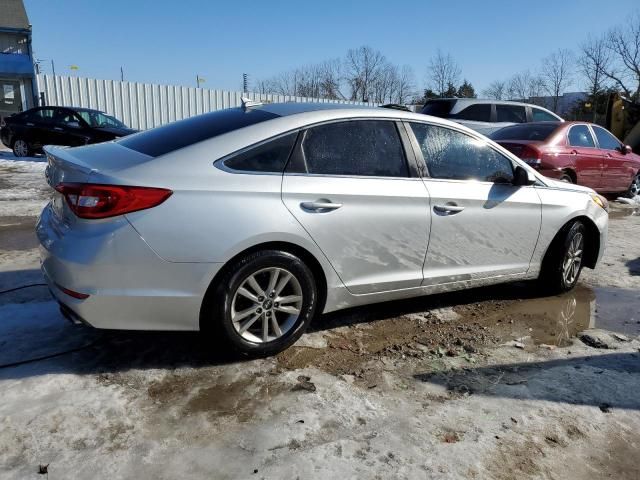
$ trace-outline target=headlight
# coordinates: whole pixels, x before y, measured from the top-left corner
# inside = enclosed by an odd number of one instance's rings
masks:
[[[598,194],[591,194],[591,197],[594,202],[606,211],[609,212],[609,205],[608,200],[604,197]]]

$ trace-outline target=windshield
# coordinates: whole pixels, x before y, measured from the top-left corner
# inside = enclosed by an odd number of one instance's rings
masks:
[[[542,141],[546,140],[558,127],[558,123],[548,123],[546,124],[524,124],[506,127],[495,132],[488,136],[493,140],[519,140]]]
[[[77,112],[81,117],[84,120],[92,127],[97,128],[113,127],[118,128],[127,128],[125,124],[114,117],[105,114],[97,111],[82,110]]]
[[[455,100],[431,100],[426,102],[423,108],[421,113],[442,118],[450,118],[450,112],[453,107],[455,103]]]

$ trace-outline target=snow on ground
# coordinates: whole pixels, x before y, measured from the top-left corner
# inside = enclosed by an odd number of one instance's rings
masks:
[[[0,216],[22,216],[37,215],[49,199],[49,189],[44,179],[44,171],[47,164],[45,156],[17,158],[9,151],[4,149],[0,151]]]
[[[53,479],[346,478],[433,478],[544,479],[640,478],[640,358],[639,354],[640,222],[633,210],[620,207],[612,215],[609,250],[596,272],[585,272],[583,286],[561,297],[539,298],[530,285],[511,285],[354,309],[322,317],[294,347],[272,358],[248,361],[227,356],[216,344],[191,333],[110,332],[72,325],[65,320],[43,286],[0,295],[0,477],[4,479],[37,479],[39,465],[48,465],[48,478]],[[0,151],[0,290],[42,281],[30,227],[46,198],[42,160],[19,162]],[[603,325],[623,335],[593,328]],[[589,336],[578,338],[586,328]]]

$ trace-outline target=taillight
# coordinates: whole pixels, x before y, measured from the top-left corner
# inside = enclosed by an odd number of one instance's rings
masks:
[[[519,156],[523,161],[529,165],[534,168],[539,168],[541,164],[541,152],[537,149],[526,144],[521,151]]]
[[[88,219],[98,219],[116,216],[154,207],[162,203],[172,194],[171,190],[159,188],[130,186],[93,184],[73,183],[61,183],[54,188],[63,195],[70,208],[78,217]]]

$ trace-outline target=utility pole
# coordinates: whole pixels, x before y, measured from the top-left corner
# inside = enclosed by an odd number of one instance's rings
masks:
[[[124,81],[124,77],[123,68],[121,65],[120,70],[121,81]]]
[[[247,93],[248,91],[248,75],[245,73],[243,73],[243,93]]]
[[[51,60],[52,73],[55,77],[55,68],[54,61],[52,58]]]

